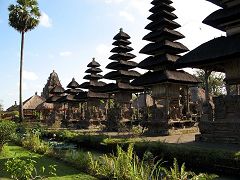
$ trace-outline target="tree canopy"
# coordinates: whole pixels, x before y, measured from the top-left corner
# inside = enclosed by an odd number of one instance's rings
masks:
[[[11,26],[19,32],[21,32],[20,33],[29,31],[35,28],[39,23],[40,15],[41,15],[39,9],[37,0],[17,0],[17,4],[15,5],[11,4],[8,9],[9,11],[9,25]]]
[[[223,94],[224,90],[223,92],[224,85],[225,87],[224,81],[223,81],[225,77],[223,73],[214,72],[213,71],[209,77],[209,93],[215,96],[219,96],[219,95]],[[201,80],[202,82],[200,86],[204,89],[205,89],[205,72],[202,70],[198,70],[197,72],[196,70],[195,76]]]

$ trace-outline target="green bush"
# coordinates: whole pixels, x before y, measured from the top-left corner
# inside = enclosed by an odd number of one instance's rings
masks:
[[[13,122],[5,120],[1,120],[0,123],[0,152],[1,152],[4,145],[5,144],[9,141],[10,141],[12,137],[15,133],[16,128],[16,124]]]
[[[26,160],[18,158],[13,158],[8,160],[5,164],[6,171],[10,173],[12,179],[19,180],[39,179],[43,179],[44,178],[43,174],[45,173],[45,169],[47,169],[43,166],[39,172],[36,168],[36,164],[37,162],[31,158],[27,158]],[[56,165],[49,165],[48,167],[49,171],[49,175],[56,175]]]
[[[50,147],[48,143],[44,142],[40,139],[39,134],[36,134],[32,132],[30,132],[24,137],[23,137],[21,142],[23,147],[24,147],[38,153],[43,154],[49,151],[50,149]]]

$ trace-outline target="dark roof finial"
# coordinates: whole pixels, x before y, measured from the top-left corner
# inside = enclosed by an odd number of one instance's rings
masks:
[[[38,95],[36,91],[35,94],[36,95]]]
[[[92,61],[95,62],[95,57],[94,58],[93,56]]]
[[[123,28],[120,28],[120,32],[123,32]]]

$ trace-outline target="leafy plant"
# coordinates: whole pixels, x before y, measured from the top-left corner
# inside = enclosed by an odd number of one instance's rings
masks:
[[[22,143],[23,147],[27,148],[28,149],[35,151],[33,152],[39,152],[37,153],[43,154],[47,152],[50,148],[49,144],[42,141],[40,138],[38,133],[30,132],[22,139]]]
[[[12,179],[19,180],[29,180],[38,179],[42,179],[46,178],[42,175],[45,173],[46,168],[43,166],[42,166],[40,171],[39,172],[36,168],[36,164],[37,162],[31,158],[29,158],[25,160],[18,157],[19,158],[15,158],[9,159],[5,164],[6,171],[10,173]],[[56,165],[49,165],[48,170],[49,168],[49,175],[56,176]]]
[[[1,122],[0,120],[0,152],[1,152],[4,145],[5,144],[9,141],[10,141],[12,137],[15,132],[16,124],[14,122],[2,120]]]

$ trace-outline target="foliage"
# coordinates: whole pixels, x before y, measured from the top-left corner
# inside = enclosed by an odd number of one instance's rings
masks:
[[[38,153],[43,154],[50,150],[50,148],[49,144],[42,141],[39,136],[39,133],[34,131],[34,130],[31,132],[27,133],[27,134],[24,138],[23,136],[22,143],[23,147],[24,147]]]
[[[15,5],[11,4],[8,9],[9,11],[9,25],[11,26],[18,31],[22,33],[22,32],[26,32],[31,30],[35,28],[39,23],[39,19],[41,15],[39,10],[37,0],[17,0],[17,4]]]
[[[44,174],[46,169],[43,165],[40,172],[38,172],[36,168],[36,164],[37,162],[31,158],[28,158],[25,160],[18,157],[17,158],[13,158],[8,160],[5,164],[7,172],[8,172],[11,174],[11,178],[17,180],[21,180],[38,179],[42,179],[46,178],[42,175],[40,174]],[[49,171],[49,175],[57,176],[56,175],[56,165],[49,165],[48,167]]]
[[[224,78],[224,74],[220,73],[212,72],[210,76],[209,77],[209,93],[215,95],[215,96],[219,96],[219,95],[223,94],[224,80],[223,82]],[[195,76],[201,80],[202,81],[201,86],[204,90],[205,88],[205,72],[203,70],[199,70],[198,72],[197,70]]]
[[[7,143],[7,142],[11,140],[12,137],[15,132],[16,124],[13,122],[5,120],[1,120],[3,121],[0,121],[0,153],[2,150],[3,145]]]
[[[112,153],[112,155],[106,155],[100,156],[100,158],[96,160],[93,157],[91,153],[89,153],[89,168],[90,172],[99,177],[111,179],[128,180],[141,180],[152,179],[154,180],[155,169],[162,169],[162,167],[157,165],[161,165],[160,163],[156,163],[158,164],[153,168],[148,164],[146,164],[143,160],[141,161],[133,152],[133,144],[130,144],[127,151],[125,152],[119,145],[117,148],[117,153],[115,157]]]

